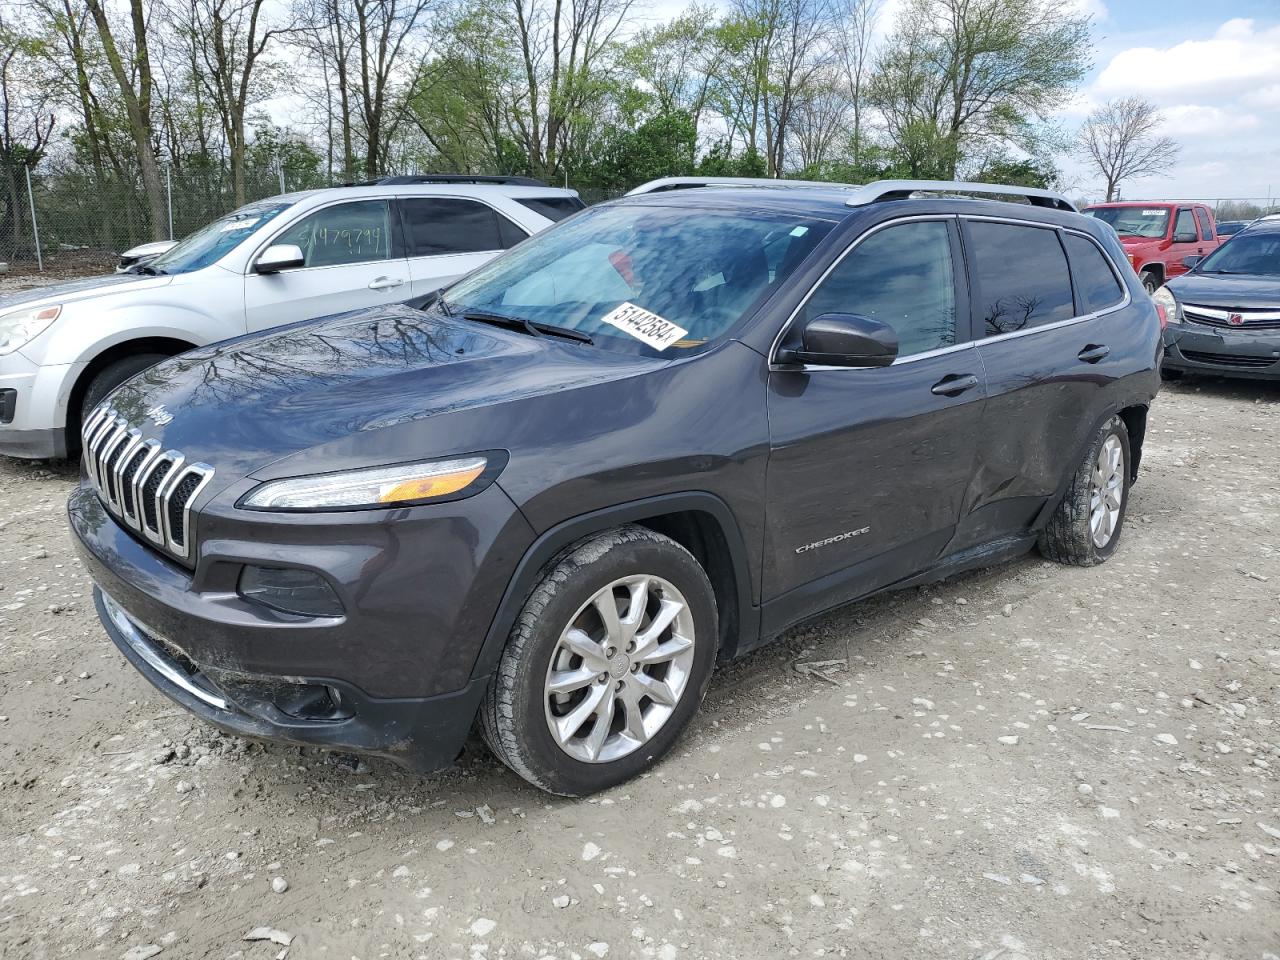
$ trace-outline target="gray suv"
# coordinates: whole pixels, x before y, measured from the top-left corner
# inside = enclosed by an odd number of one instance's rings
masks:
[[[851,600],[995,563],[1034,550],[1068,564],[1102,563],[1118,548],[1162,355],[1160,323],[1112,231],[1053,194],[1028,190],[1022,203],[959,198],[954,191],[1002,196],[1009,187],[889,181],[855,189],[675,184],[579,212],[436,295],[215,345],[161,363],[118,389],[85,423],[85,477],[68,510],[106,631],[129,660],[168,696],[226,731],[380,755],[422,772],[450,764],[477,722],[492,750],[520,776],[551,792],[580,796],[635,776],[665,754],[697,709],[717,664],[744,654],[797,623]]]

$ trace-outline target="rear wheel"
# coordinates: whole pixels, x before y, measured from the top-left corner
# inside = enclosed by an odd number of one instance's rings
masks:
[[[1090,566],[1107,560],[1117,547],[1123,525],[1128,500],[1130,451],[1128,432],[1122,419],[1115,416],[1106,423],[1090,445],[1069,484],[1066,494],[1039,538],[1038,549],[1049,559],[1073,565]]]
[[[515,772],[541,789],[567,796],[583,796],[635,777],[669,750],[701,702],[711,676],[717,645],[717,614],[713,592],[703,568],[680,544],[645,528],[628,526],[586,540],[554,563],[535,588],[519,616],[481,709],[482,731],[492,751]]]

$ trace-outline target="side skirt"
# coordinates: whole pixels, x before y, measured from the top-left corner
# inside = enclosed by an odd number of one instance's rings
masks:
[[[1003,538],[947,555],[925,570],[865,593],[832,604],[819,611],[792,619],[776,621],[770,615],[778,616],[780,612],[777,600],[764,604],[762,620],[768,627],[767,638],[760,645],[777,638],[781,633],[798,625],[820,618],[835,609],[882,594],[934,583],[971,570],[994,566],[1012,560],[1029,552],[1035,544],[1037,537],[1033,532]]]

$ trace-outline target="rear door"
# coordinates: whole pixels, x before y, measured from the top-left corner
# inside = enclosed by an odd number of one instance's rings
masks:
[[[967,297],[954,217],[889,222],[858,238],[810,293],[793,322],[831,312],[856,313],[882,320],[895,328],[900,339],[900,356],[890,367],[774,369],[769,374],[770,457],[767,472],[765,598],[775,600],[765,619],[769,630],[929,567],[950,540],[971,475],[984,394],[980,360],[968,334]]]
[[[399,229],[392,216],[391,202],[383,198],[341,202],[324,207],[279,231],[269,243],[297,245],[303,252],[305,266],[262,276],[251,271],[245,276],[245,308],[249,332],[292,322],[408,299],[409,270],[400,248]]]
[[[448,284],[475,269],[527,236],[527,232],[497,210],[477,200],[460,197],[401,197],[397,202],[405,235],[411,286],[402,299],[421,296]]]
[[[1108,387],[1124,372],[1116,366],[1132,334],[1121,330],[1118,310],[1128,299],[1111,261],[1088,235],[1030,223],[971,218],[962,223],[977,347],[988,384],[973,485],[965,503],[953,549],[962,549],[1025,533],[1043,506],[1059,492],[1098,416],[1109,401]],[[1068,264],[1068,250],[1075,273],[1075,286]]]

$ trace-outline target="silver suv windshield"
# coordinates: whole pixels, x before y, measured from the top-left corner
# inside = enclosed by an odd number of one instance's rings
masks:
[[[590,209],[528,240],[445,291],[444,309],[456,316],[496,317],[556,327],[588,336],[597,345],[624,352],[669,357],[704,346],[726,335],[760,298],[778,286],[831,229],[831,223],[798,215],[704,209],[691,216],[687,208],[625,204]]]
[[[230,251],[259,227],[293,205],[294,201],[276,198],[249,204],[234,211],[189,235],[165,253],[143,266],[144,271],[170,275],[191,272],[212,264]]]

